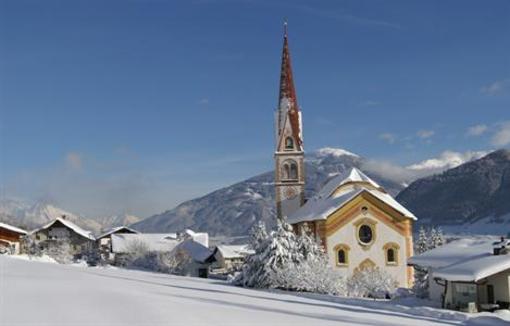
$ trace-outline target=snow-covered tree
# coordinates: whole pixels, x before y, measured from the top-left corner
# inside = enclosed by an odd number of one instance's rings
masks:
[[[272,231],[266,239],[261,241],[259,245],[255,248],[255,254],[248,256],[246,260],[241,273],[235,278],[234,283],[242,286],[262,288],[286,288],[287,282],[282,281],[284,278],[281,273],[288,268],[290,264],[296,264],[302,259],[297,247],[296,237],[292,230],[292,227],[287,223],[283,221],[278,221],[276,229]]]
[[[306,227],[302,228],[299,237],[294,234],[290,225],[285,222],[278,222],[277,227],[267,237],[260,226],[252,229],[252,246],[255,250],[255,254],[248,256],[246,260],[241,273],[234,279],[234,283],[241,286],[267,288],[277,288],[318,293],[339,294],[345,294],[343,277],[329,265],[327,256],[320,245],[310,236]]]
[[[428,250],[429,250],[429,242],[426,230],[422,225],[419,230],[418,239],[416,243],[415,248],[416,254],[421,254]]]
[[[444,244],[444,237],[442,231],[440,227],[431,227],[428,232],[421,226],[419,231],[418,240],[416,244],[416,254],[422,254],[427,251],[438,247]],[[419,266],[414,266],[414,276],[415,280],[413,290],[416,296],[422,298],[427,298],[429,295],[429,277],[428,268]]]
[[[260,221],[252,227],[250,231],[250,242],[249,244],[251,249],[256,250],[268,237],[267,230],[265,225],[263,221]]]
[[[392,276],[386,272],[376,267],[369,267],[356,271],[353,275],[347,279],[347,288],[349,296],[359,297],[384,298],[394,292],[398,284]]]
[[[442,231],[443,230],[439,227],[432,227],[430,233],[429,237],[430,239],[430,249],[433,249],[443,245],[444,241],[444,237]]]

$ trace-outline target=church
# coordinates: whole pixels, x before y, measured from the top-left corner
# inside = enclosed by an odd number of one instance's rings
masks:
[[[358,169],[354,168],[330,179],[315,196],[309,199],[305,199],[305,178],[302,116],[297,100],[292,71],[287,30],[285,23],[283,51],[282,56],[278,107],[275,114],[276,147],[275,152],[275,188],[277,217],[288,221],[297,233],[304,229],[308,230],[325,249],[331,265],[347,277],[367,267],[379,268],[392,275],[400,287],[411,287],[413,282],[413,270],[406,262],[413,254],[412,226],[416,218],[412,213],[400,204],[378,184]]]

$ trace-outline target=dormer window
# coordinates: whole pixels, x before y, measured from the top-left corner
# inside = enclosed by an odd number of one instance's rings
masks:
[[[288,150],[293,150],[294,148],[294,142],[292,138],[291,137],[287,137],[285,140],[285,149]]]

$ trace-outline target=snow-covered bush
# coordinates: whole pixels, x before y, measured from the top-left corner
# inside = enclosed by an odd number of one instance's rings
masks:
[[[347,291],[349,296],[357,297],[386,298],[396,290],[398,284],[396,280],[388,273],[376,267],[367,267],[355,272],[352,276],[347,279]]]
[[[43,253],[52,258],[56,261],[61,264],[68,264],[72,262],[74,257],[73,256],[72,249],[68,241],[64,240],[55,240],[48,244],[47,248],[43,250]]]

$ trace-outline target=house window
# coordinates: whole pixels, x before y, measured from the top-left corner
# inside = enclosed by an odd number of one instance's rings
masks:
[[[368,244],[372,242],[373,238],[373,233],[372,229],[369,225],[365,224],[363,225],[361,225],[358,232],[358,237],[361,243],[362,242],[364,244]]]
[[[294,143],[292,138],[291,137],[287,137],[285,141],[285,149],[290,150],[294,149]]]
[[[349,262],[349,256],[348,256],[350,248],[346,245],[344,244],[340,244],[334,247],[334,249],[336,254],[336,265],[340,267],[347,267]]]
[[[398,263],[398,257],[399,245],[396,243],[390,242],[392,243],[387,243],[383,248],[385,255],[386,265],[397,265]]]

